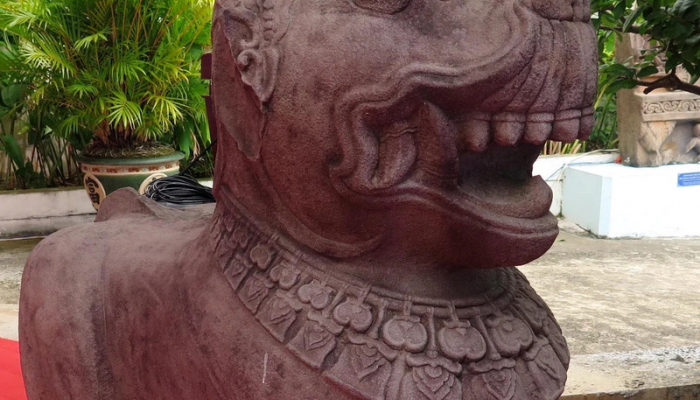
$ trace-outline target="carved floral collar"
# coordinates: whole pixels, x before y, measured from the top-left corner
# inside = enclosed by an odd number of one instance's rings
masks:
[[[559,398],[564,386],[569,357],[564,338],[551,313],[520,272],[514,268],[499,270],[499,284],[487,292],[465,297],[457,301],[406,296],[348,277],[330,274],[307,259],[290,242],[243,217],[218,208],[213,218],[215,255],[219,267],[242,302],[269,333],[303,362],[322,373],[324,377],[363,399],[384,400],[538,399],[547,400]]]

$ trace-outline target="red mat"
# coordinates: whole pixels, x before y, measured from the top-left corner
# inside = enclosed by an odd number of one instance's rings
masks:
[[[27,400],[20,366],[19,349],[18,342],[0,338],[0,400]]]

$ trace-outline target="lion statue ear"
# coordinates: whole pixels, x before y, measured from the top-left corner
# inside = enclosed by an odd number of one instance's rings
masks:
[[[259,158],[263,133],[266,125],[267,104],[274,90],[280,52],[274,47],[266,45],[263,35],[261,18],[252,9],[234,10],[217,7],[212,33],[213,47],[212,96],[215,100],[214,111],[219,132],[231,135],[235,140],[241,152],[251,159]]]

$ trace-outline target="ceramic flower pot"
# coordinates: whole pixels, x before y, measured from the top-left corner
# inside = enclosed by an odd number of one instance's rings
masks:
[[[179,161],[185,156],[180,151],[170,155],[150,158],[122,159],[114,159],[82,157],[78,158],[84,175],[83,182],[85,188],[95,209],[98,210],[101,203],[108,194],[122,187],[131,187],[143,194],[148,184],[154,180],[167,176],[176,175],[179,171]]]

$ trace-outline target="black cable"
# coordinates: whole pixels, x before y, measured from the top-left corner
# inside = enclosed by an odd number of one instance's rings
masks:
[[[155,180],[149,184],[145,191],[144,195],[158,202],[179,205],[190,205],[210,203],[216,202],[211,189],[202,185],[192,177],[180,174]]]
[[[144,193],[145,196],[161,203],[166,203],[172,205],[181,205],[183,206],[201,204],[212,203],[216,202],[211,188],[202,185],[194,178],[186,174],[195,163],[205,154],[210,150],[217,140],[214,140],[195,158],[185,170],[178,175],[160,178],[153,181],[148,185]]]

